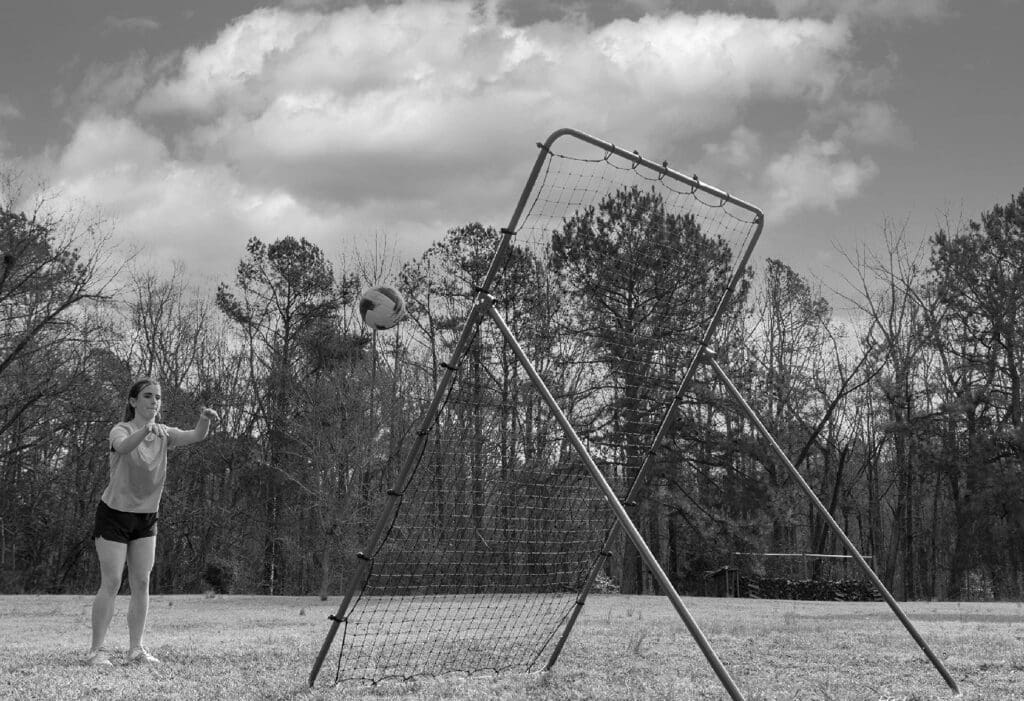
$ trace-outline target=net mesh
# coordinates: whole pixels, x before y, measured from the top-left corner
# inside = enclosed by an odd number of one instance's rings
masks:
[[[336,680],[377,680],[441,673],[541,669],[546,663],[593,568],[607,564],[602,552],[614,518],[598,484],[493,321],[483,314],[463,352],[406,481],[393,488],[402,501],[382,540],[364,556],[371,564],[346,615]],[[495,305],[604,476],[621,499],[647,460],[655,458],[654,444],[685,371],[718,318],[720,303],[744,276],[741,271],[761,225],[757,211],[667,169],[604,144],[568,133],[545,144],[510,228],[516,235],[491,286]]]

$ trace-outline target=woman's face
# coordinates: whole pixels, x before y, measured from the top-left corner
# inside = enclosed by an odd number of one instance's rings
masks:
[[[130,399],[135,410],[136,417],[145,421],[150,422],[154,421],[161,407],[161,389],[159,384],[153,383],[145,386],[140,390],[137,397]]]

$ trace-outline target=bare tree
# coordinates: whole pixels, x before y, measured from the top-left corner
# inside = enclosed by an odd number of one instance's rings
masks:
[[[101,313],[112,298],[120,265],[107,251],[110,232],[106,221],[69,209],[59,212],[57,196],[45,190],[32,198],[24,197],[17,174],[6,173],[0,179],[0,485],[0,512],[10,518],[4,529],[15,528],[16,551],[9,560],[23,582],[44,572],[74,569],[74,525],[82,516],[77,501],[78,494],[93,488],[86,459],[67,462],[92,440],[96,411],[106,405],[102,395],[109,387],[94,382],[104,364],[101,351],[111,340]],[[39,509],[56,516],[45,526],[38,522]],[[21,556],[36,557],[31,567],[20,560]],[[37,556],[45,552],[51,560],[43,562]]]

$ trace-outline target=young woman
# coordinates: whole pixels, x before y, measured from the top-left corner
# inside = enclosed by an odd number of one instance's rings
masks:
[[[149,577],[154,562],[159,504],[166,478],[168,449],[195,443],[207,438],[211,422],[219,417],[213,409],[203,408],[193,429],[183,430],[156,423],[162,403],[159,382],[146,378],[136,382],[129,390],[123,421],[113,427],[109,435],[109,481],[97,508],[93,535],[101,572],[101,583],[92,607],[92,646],[85,660],[92,665],[106,666],[112,665],[103,645],[112,616],[124,569],[127,563],[130,594],[128,613],[129,645],[128,662],[159,663],[143,646],[149,600]]]

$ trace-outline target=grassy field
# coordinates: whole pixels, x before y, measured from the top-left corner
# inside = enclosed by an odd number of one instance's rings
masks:
[[[336,654],[329,655],[315,690],[306,686],[307,675],[339,602],[297,597],[201,596],[153,596],[146,645],[164,664],[145,667],[124,665],[127,597],[121,597],[108,640],[114,668],[96,669],[81,664],[89,639],[90,596],[0,596],[0,699],[324,699],[397,700],[430,699],[651,700],[725,699],[729,698],[667,600],[659,597],[592,596],[556,668],[547,674],[447,678],[368,686],[332,686]],[[953,694],[884,603],[835,603],[689,598],[684,600],[748,701],[803,699],[814,700],[949,699]],[[966,701],[1024,701],[1024,606],[1018,603],[907,603],[905,610],[960,686]]]

